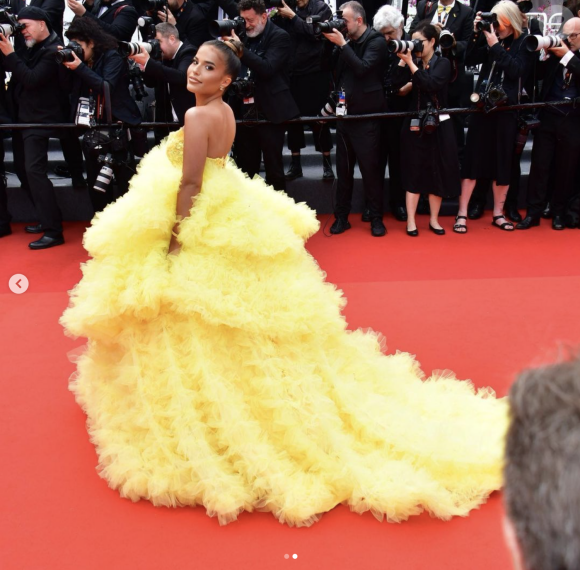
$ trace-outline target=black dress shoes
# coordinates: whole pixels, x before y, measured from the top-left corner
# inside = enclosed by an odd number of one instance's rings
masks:
[[[384,236],[387,232],[386,228],[381,218],[373,218],[371,221],[371,232],[372,236],[376,237],[380,237]]]
[[[361,219],[364,222],[369,222],[371,221],[370,210],[369,208],[365,208],[362,214]]]
[[[64,244],[64,239],[62,235],[58,237],[50,237],[46,235],[36,241],[34,241],[29,244],[29,248],[35,250],[45,249],[56,246]]]
[[[340,234],[351,228],[348,218],[344,217],[337,217],[335,221],[332,225],[330,229],[330,234]]]
[[[552,221],[552,229],[557,230],[564,230],[566,227],[564,216],[558,215],[554,215]]]
[[[436,228],[434,228],[430,223],[429,226],[430,231],[431,231],[437,235],[445,235],[445,229],[441,228],[440,229]]]
[[[419,234],[418,229],[416,228],[413,230],[409,230],[407,227],[406,231],[407,235],[411,237],[417,237]]]
[[[530,216],[526,216],[521,222],[517,223],[515,227],[516,229],[525,230],[532,228],[530,227],[535,227],[540,225],[540,221],[539,218],[535,218]]]
[[[37,224],[35,225],[31,225],[25,226],[25,231],[28,233],[34,234],[43,233],[42,225],[41,224]]]
[[[468,218],[472,220],[480,219],[483,215],[484,211],[484,206],[481,204],[475,203],[477,204],[470,205],[468,209]]]
[[[288,171],[286,172],[285,177],[286,180],[294,180],[303,177],[303,174],[301,166],[300,160],[295,160],[293,159],[290,167]]]
[[[57,165],[53,168],[53,172],[58,176],[64,178],[70,178],[71,174],[67,164],[63,165]]]
[[[402,222],[406,222],[408,218],[406,208],[403,206],[397,206],[392,209],[392,212],[396,220]]]
[[[566,226],[566,227],[571,229],[578,228],[580,227],[580,221],[578,217],[572,214],[566,214],[565,218]]]
[[[12,231],[10,225],[5,225],[7,226],[0,226],[0,238],[3,237],[5,237],[12,234]]]
[[[522,217],[517,208],[518,207],[512,206],[506,206],[504,212],[505,210],[505,216],[511,221],[517,223],[522,222]]]

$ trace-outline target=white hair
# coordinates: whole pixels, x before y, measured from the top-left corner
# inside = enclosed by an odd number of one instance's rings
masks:
[[[373,28],[379,32],[383,29],[390,26],[396,29],[400,28],[404,21],[404,17],[398,9],[390,5],[383,5],[377,12],[373,20]]]

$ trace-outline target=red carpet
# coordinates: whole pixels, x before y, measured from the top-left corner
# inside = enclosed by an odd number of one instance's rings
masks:
[[[121,499],[95,472],[96,455],[84,428],[84,417],[66,386],[73,368],[65,354],[83,341],[73,342],[64,337],[57,321],[67,303],[66,291],[80,278],[79,263],[85,259],[81,243],[83,224],[66,224],[66,245],[33,253],[26,246],[33,238],[16,224],[13,235],[0,240],[0,367],[2,382],[0,446],[2,453],[0,527],[0,566],[1,570],[30,569],[205,569],[269,569],[297,567],[325,570],[386,569],[506,570],[511,567],[501,532],[502,505],[499,493],[471,516],[446,523],[423,516],[399,525],[378,522],[370,513],[360,517],[340,505],[312,527],[297,529],[280,525],[269,513],[244,513],[238,522],[222,528],[200,508],[171,510]],[[382,239],[371,238],[368,227],[353,216],[353,230],[330,239],[319,233],[307,245],[333,282],[341,286],[350,301],[345,312],[352,327],[372,327],[386,334],[390,352],[398,349],[415,353],[426,371],[448,368],[480,385],[491,385],[504,396],[519,369],[555,358],[561,348],[580,343],[580,230],[552,231],[547,223],[529,231],[510,234],[491,227],[489,219],[470,223],[468,235],[435,236],[427,231],[427,219],[420,219],[420,237],[412,239],[405,235],[404,225],[387,218],[388,235]],[[9,292],[8,279],[17,272],[28,276],[30,289],[20,296]],[[450,231],[450,217],[443,222]]]

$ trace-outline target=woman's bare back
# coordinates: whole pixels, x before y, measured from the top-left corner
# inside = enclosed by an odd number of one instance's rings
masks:
[[[233,144],[236,130],[235,118],[231,107],[220,99],[202,107],[198,108],[197,111],[203,113],[209,120],[211,127],[208,135],[207,158],[221,158],[227,155],[230,151]]]

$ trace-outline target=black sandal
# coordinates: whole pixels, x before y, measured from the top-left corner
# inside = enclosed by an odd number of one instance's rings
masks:
[[[467,225],[463,224],[459,224],[457,222],[453,227],[453,231],[460,234],[466,234],[468,230]],[[456,222],[460,219],[464,219],[467,220],[467,216],[461,216],[457,215],[455,219]],[[463,227],[465,230],[464,232],[462,229]]]
[[[514,224],[510,222],[507,222],[507,221],[502,224],[497,223],[497,220],[502,219],[506,219],[504,215],[502,214],[503,215],[495,216],[493,218],[492,225],[493,225],[505,231],[513,231],[514,229]],[[507,229],[510,225],[512,229]]]

